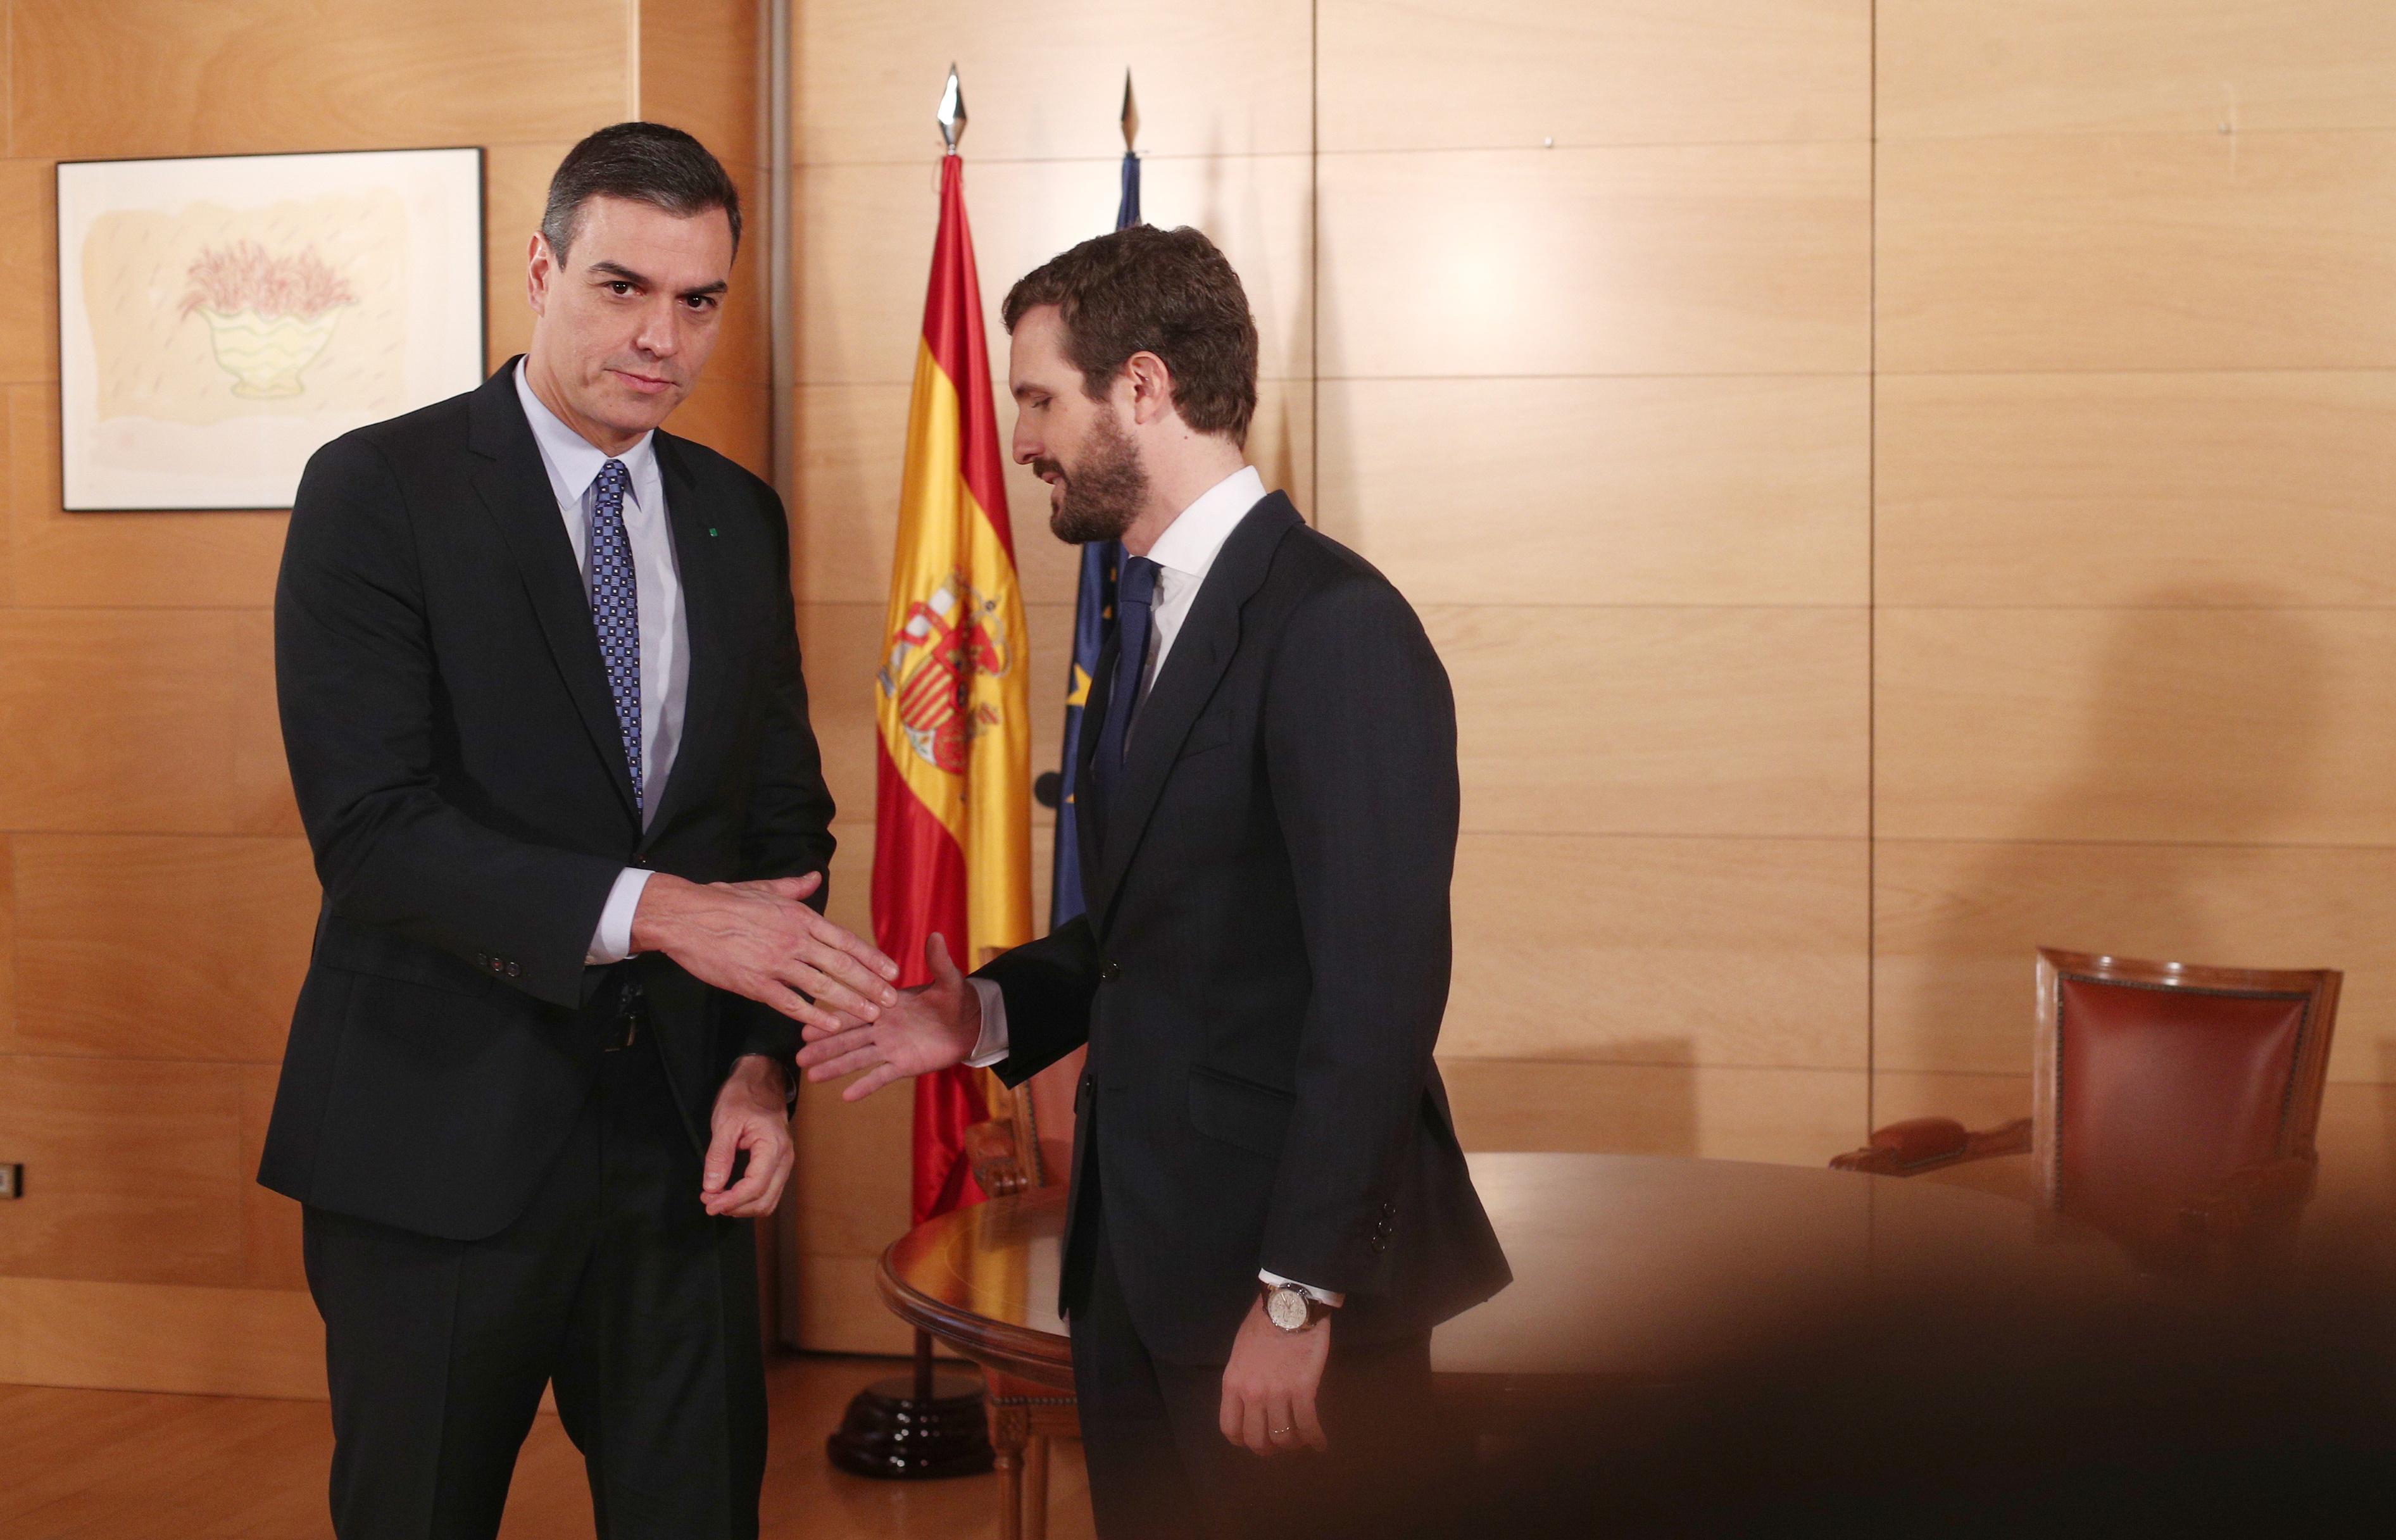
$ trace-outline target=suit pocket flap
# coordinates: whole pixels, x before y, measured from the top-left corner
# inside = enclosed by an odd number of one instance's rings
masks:
[[[1191,1123],[1199,1132],[1268,1158],[1279,1158],[1296,1099],[1289,1094],[1202,1068],[1191,1069],[1189,1084],[1189,1108]]]

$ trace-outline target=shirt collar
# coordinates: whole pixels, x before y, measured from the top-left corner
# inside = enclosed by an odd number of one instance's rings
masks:
[[[1161,566],[1203,580],[1220,549],[1246,514],[1267,496],[1259,473],[1254,467],[1245,466],[1204,493],[1169,524],[1147,554]]]
[[[538,445],[555,483],[577,501],[586,494],[610,457],[592,444],[551,411],[530,388],[526,375],[526,363],[520,360],[515,372],[515,387]],[[626,467],[629,490],[638,502],[638,490],[655,465],[654,431],[646,433],[617,457]]]

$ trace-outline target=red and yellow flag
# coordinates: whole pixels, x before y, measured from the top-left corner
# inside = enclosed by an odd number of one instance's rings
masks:
[[[875,684],[879,745],[872,914],[877,944],[902,965],[902,987],[926,981],[925,937],[940,933],[962,970],[1031,938],[1028,648],[1009,524],[978,277],[962,192],[961,160],[952,152],[944,159],[939,219],[914,379],[885,651]],[[917,1080],[913,1135],[913,1222],[982,1200],[964,1156],[964,1130],[987,1114],[981,1072],[959,1068]]]

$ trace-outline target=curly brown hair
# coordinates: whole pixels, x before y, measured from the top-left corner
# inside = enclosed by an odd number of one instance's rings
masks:
[[[1239,276],[1206,235],[1189,226],[1165,232],[1143,223],[1085,241],[1025,275],[1009,290],[1002,317],[1010,336],[1025,312],[1051,304],[1060,309],[1067,356],[1083,376],[1085,393],[1102,398],[1135,352],[1151,352],[1165,363],[1171,376],[1175,409],[1193,431],[1225,435],[1243,447],[1257,405],[1258,335]]]

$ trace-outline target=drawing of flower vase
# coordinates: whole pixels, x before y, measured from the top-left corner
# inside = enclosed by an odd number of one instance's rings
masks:
[[[248,399],[287,398],[303,393],[302,373],[327,347],[342,307],[356,303],[352,287],[311,248],[290,256],[273,257],[253,242],[242,241],[229,246],[206,248],[190,266],[182,314],[197,313],[208,327],[215,362],[233,378],[233,394]]]

